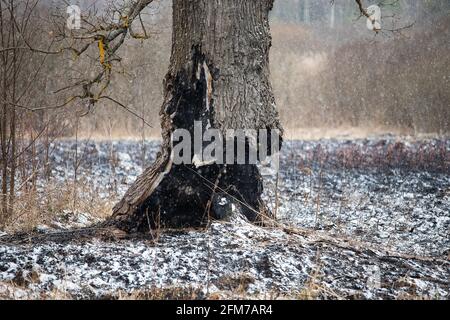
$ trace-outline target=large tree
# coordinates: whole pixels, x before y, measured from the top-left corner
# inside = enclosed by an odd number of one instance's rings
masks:
[[[225,136],[225,131],[231,129],[266,129],[268,133],[282,131],[269,78],[269,51],[271,44],[269,24],[269,14],[274,0],[243,1],[239,0],[173,0],[173,34],[170,66],[164,84],[165,99],[160,111],[163,140],[161,150],[155,163],[138,178],[115,207],[110,222],[127,231],[139,231],[160,225],[173,227],[202,225],[210,215],[218,219],[227,215],[232,207],[237,208],[252,221],[258,220],[260,212],[266,212],[260,196],[263,188],[260,174],[256,165],[247,161],[245,164],[189,163],[174,164],[172,133],[178,129],[185,129],[194,136],[194,121],[201,122],[203,130],[208,127],[218,128]],[[194,149],[191,156],[197,156]]]
[[[203,125],[203,129],[210,127],[217,128],[225,135],[225,131],[231,129],[263,129],[268,131],[268,143],[262,144],[267,155],[277,151],[281,144],[269,137],[283,132],[281,126],[269,77],[269,51],[271,44],[269,14],[275,0],[173,0],[173,33],[170,66],[164,84],[165,99],[160,112],[163,142],[161,150],[154,164],[143,172],[129,189],[119,203],[114,207],[113,214],[108,223],[128,232],[142,231],[161,226],[170,227],[196,226],[204,224],[209,217],[222,218],[229,215],[234,210],[241,211],[250,221],[260,221],[263,216],[271,216],[261,199],[263,188],[261,175],[255,163],[251,163],[247,153],[245,164],[219,164],[211,162],[197,164],[193,158],[199,151],[192,140],[192,152],[188,163],[177,164],[173,162],[174,154],[172,136],[176,129],[186,129],[193,137],[195,133],[194,123],[199,120]],[[361,0],[356,0],[362,15],[369,16],[362,5]],[[246,139],[247,149],[251,148],[250,143]],[[259,139],[255,149],[261,147]],[[236,154],[231,155],[236,161]]]
[[[138,232],[161,226],[171,227],[198,226],[208,221],[209,217],[223,218],[238,210],[252,221],[261,221],[261,217],[270,215],[261,199],[263,188],[261,175],[250,155],[255,150],[260,160],[278,151],[281,146],[281,140],[275,139],[282,130],[269,77],[269,51],[271,44],[269,16],[274,0],[173,0],[172,50],[169,69],[164,82],[164,100],[160,112],[162,132],[162,146],[155,163],[140,175],[114,209],[111,218],[105,223],[129,232]],[[64,46],[53,52],[38,51],[25,42],[30,49],[38,52],[56,54],[66,50],[78,57],[94,46],[98,46],[101,69],[95,77],[79,81],[68,89],[78,85],[83,90],[58,107],[64,106],[76,99],[89,100],[91,105],[103,98],[121,104],[104,93],[110,81],[114,63],[121,60],[116,53],[128,36],[141,39],[148,37],[140,13],[154,0],[129,0],[109,11],[114,12],[112,21],[105,26],[103,18],[98,24],[89,21],[88,27],[78,32],[71,31],[68,43],[80,42],[78,47]],[[202,125],[201,134],[208,128],[217,128],[225,138],[229,129],[264,130],[267,136],[265,141],[244,138],[245,162],[237,154],[227,148],[222,156],[227,159],[227,166],[218,161],[220,151],[216,151],[213,158],[206,161],[200,157],[206,145],[202,142],[198,146],[195,136],[198,122]],[[182,158],[188,153],[187,161],[177,162],[172,137],[180,130],[190,133],[189,152],[183,151]],[[362,15],[369,17],[360,0],[356,0]],[[140,22],[143,33],[135,33],[134,26],[136,21]],[[59,36],[64,39],[68,33],[61,27]],[[227,145],[228,141],[217,139],[218,144]],[[241,142],[238,138],[231,141],[233,145]]]

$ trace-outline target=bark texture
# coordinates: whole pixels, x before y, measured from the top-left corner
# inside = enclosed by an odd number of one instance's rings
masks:
[[[160,112],[163,143],[156,162],[143,173],[128,190],[122,200],[114,207],[113,214],[109,222],[128,232],[142,231],[160,226],[169,227],[198,226],[203,224],[208,216],[223,218],[228,215],[232,206],[237,207],[251,220],[257,220],[259,212],[264,209],[260,197],[263,188],[260,174],[255,164],[235,165],[208,164],[198,167],[191,165],[175,165],[172,160],[171,133],[177,129],[186,129],[193,135],[195,121],[201,121],[204,128],[217,128],[224,132],[228,129],[275,129],[282,131],[269,78],[269,51],[271,44],[269,24],[269,14],[274,0],[245,1],[241,0],[173,0],[173,34],[170,66],[164,82],[165,98]]]

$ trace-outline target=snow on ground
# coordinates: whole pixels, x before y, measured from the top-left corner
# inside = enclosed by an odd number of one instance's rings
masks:
[[[76,298],[89,298],[109,296],[118,290],[131,291],[155,287],[188,286],[202,289],[205,295],[240,291],[247,296],[257,298],[282,296],[291,298],[302,297],[302,293],[312,291],[318,298],[397,298],[406,296],[436,298],[449,298],[448,282],[450,271],[448,261],[432,262],[394,257],[368,250],[356,251],[339,247],[312,237],[291,234],[278,230],[258,228],[241,219],[232,223],[213,223],[209,231],[194,231],[163,233],[156,243],[141,241],[100,242],[95,240],[82,243],[63,244],[51,243],[38,245],[0,246],[0,269],[2,281],[16,283],[21,279],[30,279],[25,281],[28,291],[17,291],[26,297],[55,290],[64,291]]]
[[[404,141],[400,143],[393,136],[382,139],[350,141],[329,140],[310,142],[301,141],[287,142],[282,153],[278,189],[278,220],[291,229],[257,227],[236,216],[234,223],[214,222],[208,230],[191,230],[162,233],[156,242],[136,239],[105,242],[98,240],[69,243],[45,243],[37,245],[0,245],[0,297],[34,298],[54,290],[67,292],[74,298],[108,297],[120,290],[127,292],[158,287],[192,287],[200,289],[205,296],[219,292],[227,297],[239,294],[249,297],[280,297],[298,298],[308,296],[320,298],[402,298],[406,297],[449,298],[450,294],[450,233],[450,190],[449,161],[450,141],[432,140],[424,142]],[[119,198],[142,169],[142,147],[138,142],[117,141],[84,143],[78,146],[82,161],[77,175],[106,199],[113,191]],[[73,159],[75,144],[72,140],[54,144],[52,173],[59,182],[73,178]],[[67,217],[50,226],[60,228],[86,225],[96,220],[87,213],[77,214],[65,213]],[[274,176],[266,178],[265,196],[274,209],[275,189]],[[154,160],[158,147],[157,141],[145,144],[147,164]],[[39,232],[49,232],[50,228],[43,226]]]
[[[416,158],[421,158],[418,150],[423,144],[410,144],[408,148],[410,153],[404,152],[399,155],[396,163],[393,159],[381,167],[371,159],[375,150],[379,149],[380,141],[368,140],[348,143],[335,141],[304,143],[299,142],[287,143],[286,151],[282,154],[279,189],[279,217],[283,222],[302,227],[313,228],[334,234],[373,243],[403,253],[410,254],[439,256],[449,254],[450,244],[450,142],[439,142],[439,154],[424,160],[424,167],[420,167]],[[340,156],[339,150],[363,149],[362,157],[369,153],[361,163],[347,164],[347,170],[340,164],[335,163]],[[274,198],[275,181],[269,179],[266,184],[267,200]],[[320,150],[329,159],[320,160]],[[426,145],[437,144],[434,140]],[[383,149],[390,149],[387,144]],[[357,156],[358,152],[350,155]],[[304,169],[306,163],[308,170]]]

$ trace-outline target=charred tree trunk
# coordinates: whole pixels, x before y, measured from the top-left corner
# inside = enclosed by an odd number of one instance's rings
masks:
[[[178,129],[185,129],[194,136],[194,121],[201,121],[203,129],[210,127],[224,131],[228,129],[265,129],[282,131],[269,78],[269,50],[271,43],[269,24],[269,14],[274,0],[243,1],[239,0],[173,0],[173,34],[170,66],[164,82],[165,96],[160,113],[162,129],[162,147],[155,163],[143,172],[114,208],[110,223],[128,232],[137,232],[159,227],[201,226],[209,217],[222,218],[228,215],[235,206],[251,221],[257,221],[264,206],[260,197],[263,190],[261,175],[256,165],[252,163],[230,165],[213,163],[175,164],[173,158],[172,133]],[[197,151],[192,143],[193,155]]]

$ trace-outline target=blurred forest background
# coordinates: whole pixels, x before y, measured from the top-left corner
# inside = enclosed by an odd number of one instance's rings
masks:
[[[364,5],[381,4],[383,32],[376,35],[366,27],[366,18],[361,18],[354,0],[276,0],[271,19],[273,45],[271,53],[271,73],[274,90],[287,138],[312,138],[349,134],[354,137],[375,133],[446,136],[450,131],[450,0],[404,0],[364,1]],[[81,89],[70,85],[102,70],[98,48],[92,46],[81,57],[72,51],[59,49],[73,44],[66,27],[67,5],[80,5],[83,16],[96,17],[99,21],[113,19],[122,0],[0,0],[0,69],[1,207],[4,212],[12,209],[17,191],[34,199],[37,177],[50,181],[52,145],[55,140],[63,138],[88,139],[134,139],[141,140],[143,160],[146,152],[144,140],[159,138],[159,109],[162,103],[162,83],[169,64],[171,41],[171,0],[155,0],[146,10],[142,17],[150,40],[127,39],[117,53],[120,63],[114,65],[107,94],[122,105],[103,99],[90,108],[87,101],[78,99],[67,103]],[[72,154],[74,191],[76,195],[78,169],[84,154],[77,143]],[[117,161],[111,146],[112,169]],[[36,200],[30,201],[26,208],[36,208]],[[82,20],[82,28],[90,26]]]
[[[446,134],[450,129],[450,15],[450,0],[400,0],[382,4],[383,28],[387,30],[375,36],[366,26],[366,18],[360,18],[354,0],[277,0],[273,9],[271,26],[273,39],[271,55],[272,80],[281,117],[289,135],[302,137],[302,133],[356,128],[372,131],[390,131],[411,134],[423,133]],[[87,111],[84,102],[80,101],[63,108],[45,108],[62,104],[69,95],[54,93],[64,86],[100,68],[98,61],[98,52],[90,52],[87,58],[78,58],[72,53],[50,55],[27,51],[2,52],[2,97],[17,106],[3,104],[2,120],[5,140],[8,136],[10,118],[15,121],[14,130],[32,140],[44,137],[76,136],[104,138],[159,137],[159,109],[162,102],[162,81],[166,72],[170,55],[171,33],[171,1],[159,0],[152,4],[144,16],[151,38],[143,41],[131,39],[120,49],[121,67],[113,71],[113,80],[108,90],[110,95],[127,107],[129,111],[111,102],[101,101]],[[21,0],[12,1],[17,19],[23,31],[19,34],[12,34],[10,15],[3,0],[2,34],[10,43],[2,47],[23,46],[24,41],[36,48],[53,50],[60,45],[55,24],[67,18],[66,9],[68,4],[79,4],[85,14],[103,15],[110,1],[100,1]],[[31,113],[27,108],[44,108]],[[366,5],[380,2],[366,1]],[[398,29],[395,33],[388,29]]]

